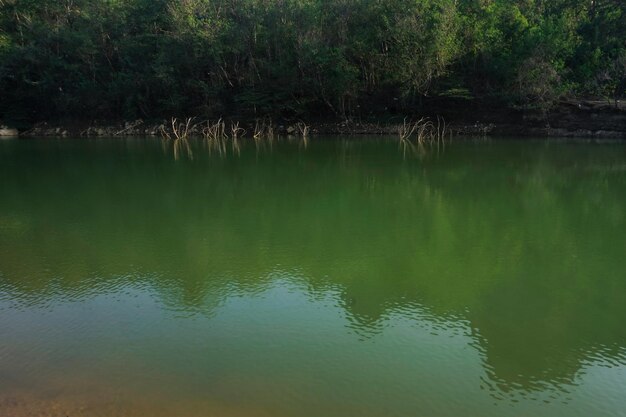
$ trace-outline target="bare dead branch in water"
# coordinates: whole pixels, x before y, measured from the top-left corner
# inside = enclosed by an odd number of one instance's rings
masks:
[[[445,118],[437,115],[436,123],[427,118],[421,118],[415,122],[404,120],[402,125],[398,126],[399,143],[405,157],[408,150],[419,155],[427,154],[429,147],[436,146],[438,152],[441,146],[445,149],[446,136],[451,136],[451,132],[449,132]]]
[[[437,116],[436,124],[428,118],[421,118],[415,122],[404,120],[402,125],[398,125],[398,133],[400,142],[411,142],[414,135],[415,135],[416,144],[421,145],[431,144],[429,145],[440,144],[444,144],[446,136],[448,132],[445,117]]]
[[[267,139],[271,142],[274,138],[274,130],[271,118],[265,118],[261,119],[256,119],[255,122],[253,137],[256,142],[262,139]]]
[[[245,129],[244,129],[239,126],[239,122],[235,122],[231,123],[231,137],[234,141],[238,139],[241,134],[242,137],[246,133]]]
[[[310,130],[310,126],[304,123],[304,122],[300,122],[296,124],[296,127],[301,137],[302,136],[304,138],[308,138]]]
[[[193,153],[188,140],[190,134],[193,118],[188,118],[183,122],[178,122],[177,118],[172,118],[170,122],[171,130],[167,129],[163,126],[161,126],[161,134],[164,140],[169,141],[173,141],[174,156],[177,161],[180,157],[181,152],[185,151],[187,155],[190,159],[193,159]]]

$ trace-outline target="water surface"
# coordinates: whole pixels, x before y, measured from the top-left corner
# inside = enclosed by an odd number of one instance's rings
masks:
[[[0,416],[41,416],[271,416],[275,417],[500,416],[625,416],[626,394],[626,149],[623,144],[589,144],[536,141],[457,142],[421,153],[403,152],[396,142],[379,139],[327,140],[312,138],[307,144],[297,141],[261,145],[244,142],[240,149],[221,154],[199,143],[192,143],[193,159],[154,139],[68,140],[0,140]]]

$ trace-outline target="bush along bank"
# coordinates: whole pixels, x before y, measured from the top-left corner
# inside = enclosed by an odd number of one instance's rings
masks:
[[[276,119],[369,120],[370,115],[435,113],[427,105],[432,99],[464,101],[470,110],[475,101],[488,101],[498,108],[551,110],[563,97],[605,97],[615,102],[626,94],[626,2],[611,0],[553,0],[549,1],[475,0],[187,0],[71,0],[0,0],[0,118],[20,127],[46,120],[160,120],[175,115],[197,115],[204,119],[215,119],[222,115],[242,115],[245,120],[271,114]]]

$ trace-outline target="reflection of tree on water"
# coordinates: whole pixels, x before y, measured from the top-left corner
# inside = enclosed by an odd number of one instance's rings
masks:
[[[305,282],[311,295],[334,291],[347,315],[348,325],[363,339],[382,331],[391,313],[409,316],[419,306],[436,320],[466,319],[483,354],[487,383],[502,393],[539,389],[548,384],[559,387],[572,383],[584,360],[597,356],[623,363],[626,333],[620,319],[626,317],[623,242],[626,181],[623,172],[610,169],[616,156],[597,147],[592,153],[574,148],[550,149],[510,145],[504,148],[450,149],[439,161],[400,161],[394,144],[359,145],[358,153],[344,150],[329,160],[330,142],[302,152],[296,147],[278,146],[264,158],[244,149],[240,158],[174,163],[149,146],[138,146],[140,156],[120,142],[102,150],[107,157],[85,153],[79,146],[39,162],[13,160],[3,165],[0,207],[0,285],[3,292],[29,306],[55,297],[77,299],[131,285],[154,289],[166,306],[185,314],[210,314],[228,298],[238,294],[259,294],[274,283],[274,271],[301,271],[297,279]],[[583,169],[590,164],[608,167],[606,171]],[[73,191],[73,199],[64,198],[60,188]],[[39,166],[42,171],[27,171],[23,166]]]

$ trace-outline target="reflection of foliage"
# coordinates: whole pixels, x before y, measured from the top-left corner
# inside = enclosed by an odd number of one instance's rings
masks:
[[[351,325],[365,336],[377,331],[392,311],[398,314],[420,305],[436,318],[460,317],[477,330],[490,377],[504,387],[534,388],[547,381],[558,385],[571,380],[586,357],[599,349],[624,348],[626,339],[621,319],[626,315],[623,247],[625,179],[624,160],[614,147],[500,145],[478,146],[456,144],[439,158],[402,161],[394,143],[361,143],[349,147],[333,142],[317,142],[304,153],[298,147],[276,144],[273,154],[257,154],[255,149],[243,147],[240,158],[210,158],[203,152],[193,161],[173,161],[147,142],[92,142],[98,153],[80,143],[67,143],[62,153],[53,152],[56,143],[7,143],[0,148],[2,185],[0,204],[0,286],[25,303],[40,303],[60,294],[77,299],[119,285],[120,277],[141,287],[153,288],[168,305],[185,313],[208,312],[234,294],[257,294],[272,284],[275,271],[296,271],[297,279],[306,283],[311,295],[333,292],[347,313]],[[60,190],[73,190],[71,202]],[[46,159],[38,158],[43,147],[48,151]]]

